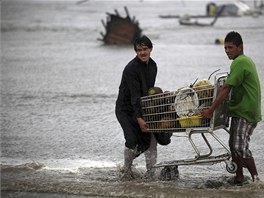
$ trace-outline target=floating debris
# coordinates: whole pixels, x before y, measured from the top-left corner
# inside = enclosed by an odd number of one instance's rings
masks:
[[[105,34],[101,32],[101,34],[103,38],[101,39],[97,39],[102,41],[106,44],[114,44],[118,45],[123,44],[129,44],[133,43],[136,38],[140,36],[142,31],[139,25],[138,21],[135,20],[135,17],[131,18],[128,11],[127,7],[124,7],[126,13],[126,17],[121,17],[117,10],[115,10],[115,14],[107,13],[107,20],[106,24],[103,20],[101,20],[103,25],[105,28],[106,32]]]
[[[212,22],[208,23],[201,23],[196,20],[195,21],[191,21],[191,17],[189,17],[188,15],[182,16],[184,17],[179,18],[179,21],[180,25],[199,26],[213,26],[217,20],[218,18],[225,9],[225,6],[222,6],[220,10],[217,13],[214,18]]]
[[[260,4],[258,6],[256,1],[254,1],[255,6],[256,7],[252,8],[244,2],[240,1],[241,0],[237,0],[235,1],[230,3],[218,5],[216,3],[212,2],[208,3],[206,6],[206,12],[205,14],[193,15],[192,14],[188,15],[190,19],[191,18],[193,19],[206,18],[215,18],[215,17],[224,6],[225,8],[218,17],[234,17],[251,16],[256,17],[260,15],[262,15],[262,9],[264,8],[264,4],[262,1],[264,0],[261,0]],[[179,19],[183,17],[180,15],[159,15],[159,17],[165,19],[177,18]]]
[[[262,14],[261,8],[262,4],[259,5],[259,7],[256,5],[255,4],[255,8],[252,8],[244,2],[239,0],[238,0],[231,3],[219,5],[217,5],[214,3],[208,3],[206,7],[206,15],[209,16],[215,16],[221,10],[223,6],[225,6],[225,10],[221,13],[221,16],[257,16]],[[256,4],[256,2],[254,3]]]
[[[215,40],[215,44],[219,45],[223,45],[224,43],[224,39],[222,38],[216,38]]]

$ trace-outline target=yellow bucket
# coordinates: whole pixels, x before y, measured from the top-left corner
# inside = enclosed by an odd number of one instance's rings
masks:
[[[193,116],[189,116],[178,118],[177,119],[179,122],[182,128],[185,128],[189,127],[198,126],[202,124],[202,117],[203,119],[202,115],[195,115]]]

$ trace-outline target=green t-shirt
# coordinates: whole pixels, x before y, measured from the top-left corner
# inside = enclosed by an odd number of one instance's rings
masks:
[[[261,119],[261,93],[260,84],[256,68],[254,62],[248,57],[244,55],[240,55],[233,61],[230,68],[230,72],[225,83],[230,85],[232,88],[231,96],[231,100],[229,106],[229,117],[241,117],[245,119],[249,122],[259,122]]]

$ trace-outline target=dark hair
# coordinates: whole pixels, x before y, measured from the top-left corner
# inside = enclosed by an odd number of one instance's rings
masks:
[[[136,46],[139,45],[143,45],[148,47],[149,48],[153,48],[153,45],[151,41],[148,37],[144,35],[144,36],[141,37],[136,39],[134,43],[134,49],[136,52]]]
[[[243,43],[241,35],[237,32],[233,31],[231,32],[230,32],[226,35],[225,40],[225,42],[232,42],[237,46],[242,45]]]

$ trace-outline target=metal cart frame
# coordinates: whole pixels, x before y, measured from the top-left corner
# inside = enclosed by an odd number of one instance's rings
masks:
[[[222,73],[215,75],[214,85],[210,84],[195,86],[191,86],[180,89],[176,91],[150,95],[149,96],[141,97],[141,105],[144,119],[148,125],[150,133],[185,133],[185,137],[187,137],[196,154],[195,158],[189,159],[165,161],[154,165],[154,168],[160,167],[180,165],[211,164],[222,162],[225,162],[227,171],[233,173],[237,170],[237,165],[231,161],[231,153],[228,146],[213,132],[218,129],[223,129],[229,133],[227,128],[229,125],[229,118],[227,115],[227,104],[229,99],[225,100],[216,110],[211,119],[206,119],[201,116],[201,110],[210,106],[223,85],[227,75]],[[220,155],[212,155],[213,151],[213,148],[204,134],[210,134],[225,150],[227,152]],[[201,135],[209,150],[209,153],[202,154],[192,139],[192,135],[197,133]]]

